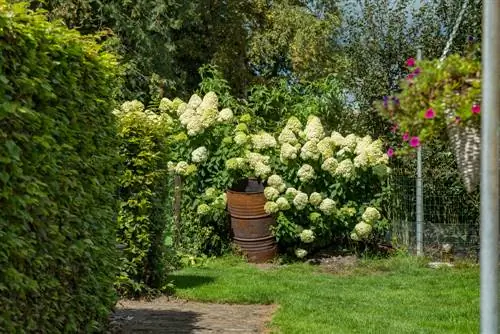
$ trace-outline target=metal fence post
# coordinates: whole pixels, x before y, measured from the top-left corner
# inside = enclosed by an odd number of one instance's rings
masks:
[[[481,333],[486,334],[498,333],[498,272],[499,212],[498,206],[499,202],[498,145],[498,122],[500,110],[500,1],[491,0],[483,2],[482,68],[482,98],[481,141],[480,226],[480,269],[481,275],[480,284],[480,323]]]
[[[416,189],[416,230],[417,256],[424,256],[423,247],[423,228],[424,218],[423,195],[423,190],[422,167],[422,149],[420,144],[417,149],[417,166]],[[417,59],[418,61],[422,60],[422,50],[419,48],[417,51]]]

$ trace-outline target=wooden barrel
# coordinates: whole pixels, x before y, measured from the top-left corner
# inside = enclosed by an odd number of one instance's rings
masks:
[[[233,240],[241,249],[247,257],[249,262],[258,263],[262,263],[273,259],[277,253],[277,245],[275,239],[271,234],[270,227],[275,224],[275,219],[265,212],[264,207],[266,200],[263,191],[253,192],[240,192],[227,190],[227,198],[228,210],[231,217],[231,227],[233,234]]]

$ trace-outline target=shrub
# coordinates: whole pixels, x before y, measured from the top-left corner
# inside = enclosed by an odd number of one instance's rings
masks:
[[[170,186],[167,174],[166,140],[170,125],[172,121],[166,112],[157,109],[151,110],[144,110],[144,105],[136,100],[124,103],[115,113],[118,117],[120,145],[120,151],[123,167],[120,177],[120,209],[118,217],[118,228],[117,241],[125,246],[122,254],[120,272],[116,284],[118,291],[121,295],[134,296],[153,293],[166,287],[166,275],[164,253],[164,247],[165,231],[168,219],[167,212],[167,200],[170,193]]]
[[[100,331],[115,301],[113,283],[115,276],[115,198],[117,181],[115,171],[117,163],[114,118],[111,113],[114,93],[117,86],[117,66],[113,56],[102,52],[91,36],[86,38],[60,24],[47,22],[42,14],[28,11],[23,4],[10,5],[1,0],[0,5],[0,111],[0,303],[0,327],[2,332],[63,333]]]

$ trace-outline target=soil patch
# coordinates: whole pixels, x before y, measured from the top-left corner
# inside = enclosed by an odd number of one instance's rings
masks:
[[[119,302],[115,312],[111,318],[111,333],[117,334],[148,333],[154,334],[167,333],[185,334],[224,333],[266,333],[268,329],[266,328],[277,305],[244,305],[222,304],[202,303],[180,300],[173,300],[164,296],[151,301],[124,300]]]

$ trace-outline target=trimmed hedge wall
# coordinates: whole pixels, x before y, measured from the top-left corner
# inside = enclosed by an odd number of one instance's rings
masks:
[[[116,167],[118,163],[115,120],[111,112],[117,79],[117,64],[113,56],[102,52],[91,37],[83,37],[59,24],[47,22],[42,14],[28,11],[23,4],[10,5],[0,0],[0,306],[0,333],[89,333],[101,331],[116,300],[113,285],[116,274],[115,224],[117,182]]]

